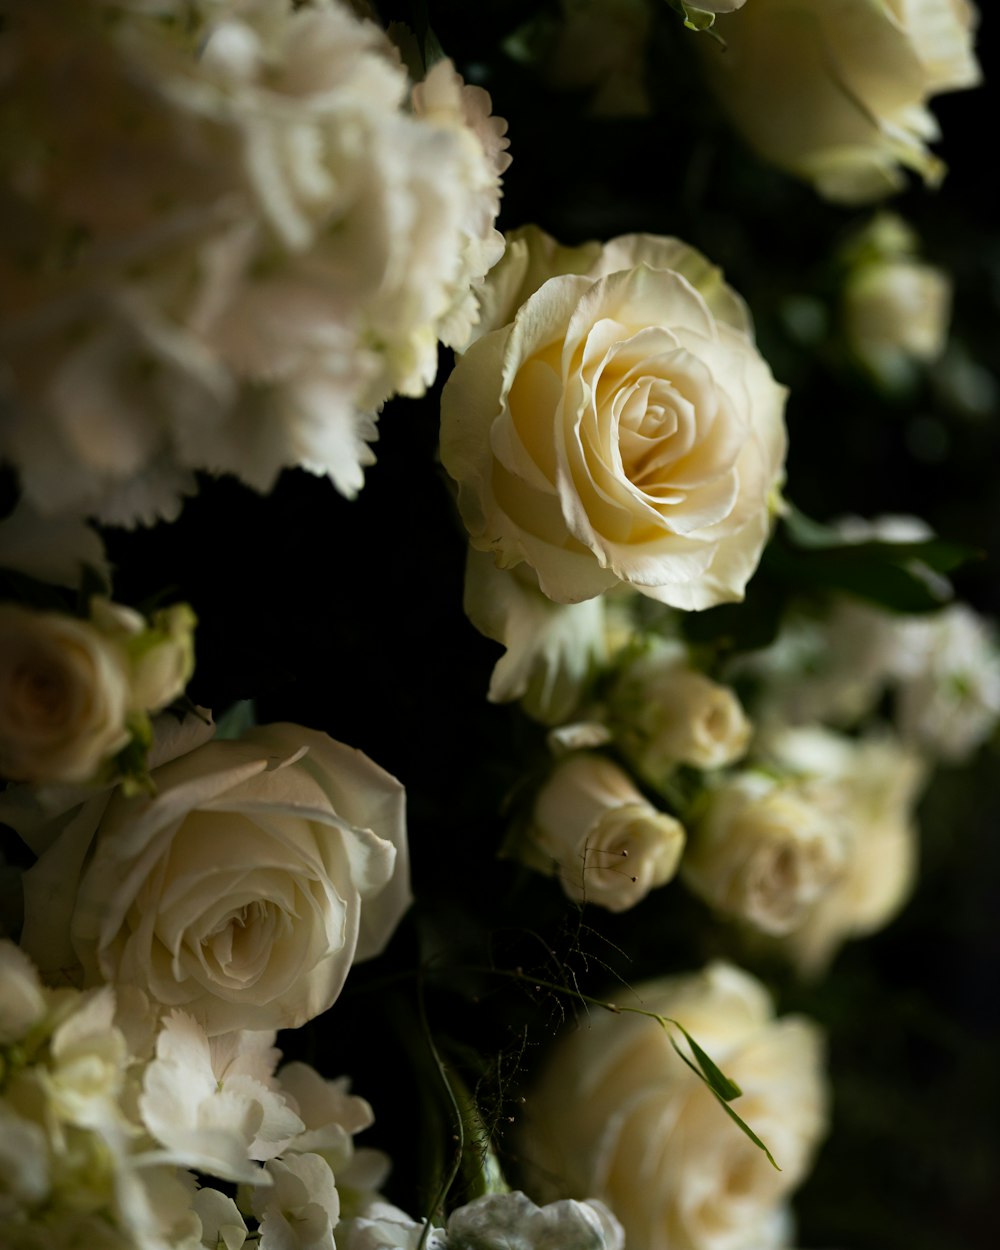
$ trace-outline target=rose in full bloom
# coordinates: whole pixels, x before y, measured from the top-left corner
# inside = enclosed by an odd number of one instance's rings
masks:
[[[653,1019],[632,1013],[588,1015],[585,1024],[558,1044],[527,1104],[522,1150],[539,1196],[593,1196],[606,1203],[625,1228],[625,1244],[645,1250],[751,1250],[784,1244],[787,1198],[808,1171],[826,1122],[826,1093],[819,1033],[810,1022],[793,1016],[776,1019],[764,986],[732,965],[714,963],[701,972],[637,985],[636,1006],[678,1020],[743,1092],[732,1105],[769,1147],[782,1170],[778,1171],[722,1112],[713,1094],[673,1051],[668,1033]]]
[[[160,1003],[185,1010],[212,1035],[240,1028],[263,1030],[297,1026],[328,1008],[337,997],[353,961],[378,954],[410,901],[403,787],[364,755],[315,731],[279,723],[254,729],[238,741],[209,741],[152,769],[155,796],[128,797],[119,790],[105,792],[55,818],[16,794],[7,801],[3,816],[41,857],[25,876],[25,948],[50,975],[80,966],[85,983],[115,982],[140,986]]]
[[[474,342],[457,363],[442,396],[441,456],[458,487],[459,505],[474,548],[492,553],[499,566],[531,565],[543,593],[558,603],[577,603],[624,584],[677,608],[698,609],[741,598],[768,536],[771,504],[782,470],[785,447],[784,394],[756,349],[743,305],[703,256],[676,240],[630,235],[609,243],[590,266],[579,249],[570,259],[587,271],[547,275],[544,255],[514,274],[501,264],[496,281],[505,287],[496,315],[512,290],[524,298],[511,321]]]
[[[617,913],[638,904],[650,890],[666,883],[675,875],[686,838],[683,826],[672,816],[655,808],[644,798],[621,768],[605,757],[591,752],[575,752],[559,763],[538,794],[527,829],[517,841],[515,854],[538,870],[558,874],[565,893],[575,901],[595,903]]]
[[[914,170],[934,184],[945,170],[925,145],[939,137],[938,126],[926,103],[934,94],[978,85],[981,73],[972,48],[977,12],[969,0],[846,0],[835,5],[826,0],[753,0],[725,22],[725,49],[703,46],[711,83],[732,122],[764,159],[805,179],[827,198],[848,203],[866,202],[902,188],[905,181],[900,167]]]

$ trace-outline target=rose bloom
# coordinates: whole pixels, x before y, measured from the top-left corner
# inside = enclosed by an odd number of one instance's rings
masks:
[[[911,893],[916,877],[919,832],[915,812],[928,769],[921,757],[889,733],[851,738],[814,726],[775,731],[766,748],[775,768],[797,772],[808,793],[829,793],[831,786],[840,791],[840,812],[848,838],[842,868],[817,895],[798,925],[780,939],[782,948],[805,976],[821,975],[844,941],[879,931],[895,917]]]
[[[746,772],[727,778],[707,792],[703,813],[683,868],[684,880],[696,894],[717,909],[771,935],[786,935],[803,923],[812,908],[842,875],[848,851],[849,831],[845,819],[846,798],[834,784],[782,782],[760,773]]]
[[[212,731],[193,719],[176,733],[173,757],[151,771],[157,794],[131,798],[111,789],[61,813],[31,807],[30,795],[6,796],[0,818],[13,825],[41,858],[26,875],[23,945],[45,974],[65,974],[80,966],[85,984],[107,981],[141,986],[158,1002],[190,1012],[211,1036],[239,1028],[266,1030],[298,1026],[328,1008],[337,997],[353,961],[375,955],[384,947],[410,899],[403,787],[364,755],[313,730],[285,724],[256,727],[238,741],[204,741],[184,755],[178,752]]]
[[[93,775],[102,761],[127,744],[130,735],[124,724],[131,700],[128,662],[122,649],[87,621],[58,613],[40,612],[8,603],[0,606],[0,772],[9,779],[33,782],[83,782]]]
[[[558,875],[565,893],[575,901],[595,903],[617,913],[637,904],[652,889],[668,882],[676,873],[685,839],[684,827],[673,817],[652,807],[618,766],[601,755],[578,751],[560,763],[539,792],[528,827],[514,852],[532,867]]]
[[[827,198],[847,203],[862,203],[900,189],[905,183],[900,166],[918,171],[928,182],[938,182],[945,170],[925,145],[940,137],[936,120],[925,105],[936,93],[979,85],[980,70],[972,49],[977,12],[968,0],[851,0],[833,5],[829,0],[754,0],[725,22],[726,49],[703,46],[710,82],[734,125],[764,159],[809,181]]]
[[[768,536],[771,497],[780,480],[785,449],[784,392],[755,348],[744,306],[703,256],[676,240],[632,235],[611,241],[588,266],[593,249],[562,250],[569,267],[587,270],[548,276],[543,249],[518,268],[500,265],[496,298],[481,301],[486,318],[500,317],[514,295],[525,299],[511,321],[472,343],[455,367],[442,396],[441,456],[458,487],[458,502],[474,548],[490,552],[504,569],[525,562],[535,570],[542,593],[559,603],[576,603],[623,584],[677,608],[698,609],[741,598]],[[558,264],[561,250],[553,243],[548,254]]]
[[[728,963],[714,963],[701,972],[650,982],[636,987],[638,1007],[677,1019],[744,1093],[732,1105],[772,1151],[781,1171],[725,1116],[713,1094],[673,1051],[667,1032],[654,1020],[637,1014],[589,1014],[584,1025],[558,1044],[528,1103],[522,1153],[531,1170],[536,1196],[593,1196],[606,1203],[625,1227],[625,1244],[635,1250],[752,1250],[786,1244],[788,1196],[807,1173],[826,1122],[826,1092],[818,1030],[797,1016],[777,1020],[763,985]]]

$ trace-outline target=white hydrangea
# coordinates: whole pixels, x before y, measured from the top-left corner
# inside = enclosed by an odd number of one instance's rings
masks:
[[[16,4],[7,27],[11,70],[0,134],[18,134],[5,159],[1,209],[9,225],[0,254],[0,274],[11,305],[0,348],[7,360],[8,421],[0,436],[32,507],[45,514],[91,514],[108,523],[131,524],[175,516],[197,470],[234,473],[256,489],[268,490],[283,467],[297,465],[329,478],[348,497],[362,487],[378,410],[391,394],[421,395],[436,375],[438,337],[458,341],[476,315],[470,284],[481,279],[503,247],[493,227],[505,157],[501,122],[490,117],[486,92],[464,87],[448,62],[436,67],[410,104],[410,83],[386,35],[338,0],[197,0],[194,5],[123,0],[108,24],[102,0],[56,0],[56,12]]]
[[[25,953],[8,941],[0,941],[0,1240],[7,1250],[238,1250],[249,1241],[265,1250],[332,1250],[343,1190],[349,1206],[375,1206],[388,1163],[379,1152],[354,1149],[352,1136],[373,1121],[366,1101],[349,1094],[346,1080],[326,1082],[306,1064],[291,1064],[276,1078],[274,1033],[237,1032],[209,1039],[195,1021],[178,1010],[164,1015],[137,989],[106,987],[87,992],[46,989]],[[209,1184],[198,1189],[192,1173],[241,1183],[235,1202]]]

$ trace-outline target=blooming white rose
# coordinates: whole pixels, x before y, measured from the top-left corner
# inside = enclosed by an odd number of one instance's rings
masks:
[[[538,870],[557,874],[565,893],[575,901],[595,903],[617,913],[633,907],[651,890],[671,880],[677,869],[685,839],[684,827],[673,817],[652,807],[618,766],[603,756],[580,751],[561,760],[537,796],[527,829],[515,840],[514,853]]]
[[[679,763],[702,769],[715,769],[733,762],[745,754],[753,729],[735,693],[689,666],[684,648],[665,645],[653,648],[624,667],[612,691],[609,704],[615,721],[615,736],[629,760],[645,780],[656,787]]]
[[[636,986],[637,1006],[678,1020],[743,1092],[733,1106],[768,1146],[782,1170],[774,1170],[762,1152],[722,1113],[713,1094],[675,1055],[667,1034],[654,1019],[629,1013],[592,1015],[557,1046],[527,1104],[522,1152],[539,1195],[595,1196],[607,1204],[624,1227],[626,1245],[649,1250],[755,1250],[782,1245],[788,1195],[805,1176],[826,1123],[826,1092],[818,1031],[810,1022],[794,1016],[776,1020],[764,986],[732,965],[716,963],[700,972]]]
[[[827,198],[848,203],[865,202],[899,189],[905,182],[899,166],[917,171],[929,182],[939,182],[944,168],[925,145],[939,137],[938,125],[926,105],[936,93],[978,85],[981,74],[971,46],[978,15],[969,0],[850,0],[835,5],[826,0],[754,0],[725,22],[725,49],[703,46],[711,83],[733,123],[763,158],[808,180]]]
[[[476,341],[459,360],[442,394],[441,460],[458,485],[458,502],[474,548],[490,552],[505,569],[525,562],[534,569],[542,592],[558,603],[576,603],[623,584],[678,608],[695,609],[741,598],[768,536],[770,499],[781,475],[784,453],[783,392],[756,350],[742,304],[703,257],[677,240],[632,235],[609,243],[588,275],[553,276],[525,300],[511,323]]]
[[[810,910],[842,874],[848,853],[850,831],[844,815],[844,797],[835,786],[816,783],[781,782],[762,773],[746,772],[725,779],[708,790],[694,836],[682,866],[684,879],[691,889],[711,905],[767,934],[785,935],[803,923]]]
[[[40,612],[9,603],[0,605],[0,773],[11,779],[35,782],[79,782],[89,779],[104,760],[126,745],[130,736],[124,721],[131,702],[127,659],[119,646],[86,621],[58,613]]]
[[[156,796],[131,797],[108,791],[52,820],[12,801],[4,814],[41,857],[25,877],[26,916],[23,943],[44,971],[55,973],[81,963],[87,983],[109,981],[143,986],[158,1002],[190,1012],[212,1035],[240,1028],[267,1029],[295,1027],[332,1005],[354,961],[380,952],[410,900],[402,786],[362,754],[310,729],[281,724],[250,730],[241,741],[211,741],[153,769]],[[192,719],[191,733],[211,733]]]

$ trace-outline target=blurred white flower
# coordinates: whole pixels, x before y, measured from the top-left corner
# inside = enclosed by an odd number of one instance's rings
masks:
[[[807,1173],[826,1124],[826,1093],[820,1037],[812,1023],[794,1016],[776,1020],[764,986],[732,965],[714,963],[701,972],[637,985],[636,1006],[678,1020],[743,1092],[736,1106],[741,1116],[767,1144],[782,1170],[776,1172],[762,1153],[722,1113],[714,1096],[674,1053],[668,1034],[655,1020],[629,1013],[597,1013],[557,1044],[536,1088],[528,1095],[521,1151],[537,1195],[545,1197],[593,1195],[606,1203],[625,1229],[625,1244],[649,1250],[757,1250],[785,1245],[788,1197]]]
[[[888,390],[903,388],[912,381],[916,365],[937,359],[946,347],[951,307],[951,280],[944,271],[919,259],[917,236],[894,214],[880,214],[843,249],[849,266],[841,294],[844,331],[848,346],[864,367]]]
[[[487,1194],[452,1211],[447,1220],[445,1230],[449,1246],[459,1250],[463,1247],[475,1246],[485,1250],[580,1250],[624,1250],[624,1234],[619,1222],[603,1203],[593,1199],[581,1201],[562,1199],[540,1207],[520,1191],[506,1193]]]
[[[651,806],[619,767],[602,755],[578,751],[559,762],[537,796],[527,827],[515,837],[511,852],[537,870],[557,875],[566,894],[576,901],[593,903],[615,912],[625,911],[675,875],[685,841],[685,829],[674,817]]]
[[[761,773],[745,772],[728,777],[709,788],[681,870],[686,884],[713,907],[766,933],[780,936],[795,930],[843,872],[849,845],[849,832],[844,813],[844,799],[836,787],[821,782],[778,781]]]
[[[901,733],[909,741],[940,759],[958,762],[968,757],[994,730],[1000,715],[1000,655],[994,627],[964,604],[952,604],[931,616],[912,619],[899,625],[907,666],[898,670],[898,720]]]
[[[447,58],[435,64],[410,94],[414,115],[454,132],[463,145],[466,155],[463,180],[467,201],[461,231],[463,240],[461,264],[452,284],[450,307],[439,323],[438,336],[445,345],[460,350],[468,341],[479,316],[476,293],[488,272],[504,254],[505,240],[494,224],[500,209],[501,176],[511,163],[505,121],[492,115],[490,96],[483,88],[466,84]]]
[[[848,841],[842,870],[808,910],[801,924],[781,939],[785,950],[805,975],[814,976],[822,973],[844,941],[880,930],[899,912],[915,882],[918,842],[915,808],[928,770],[922,759],[887,733],[852,739],[813,726],[773,733],[767,744],[768,756],[775,766],[798,775],[802,782],[839,790]]]
[[[489,117],[488,96],[438,67],[411,110],[408,79],[384,33],[338,0],[198,0],[194,5],[128,3],[107,23],[100,5],[56,0],[56,13],[17,5],[8,24],[7,89],[0,130],[19,134],[19,143],[5,145],[3,211],[6,229],[0,267],[10,306],[0,343],[6,362],[3,450],[18,467],[28,503],[44,514],[94,515],[108,523],[128,525],[176,516],[196,470],[235,473],[256,489],[269,490],[282,467],[297,465],[329,477],[345,496],[361,489],[379,407],[391,394],[420,395],[435,377],[438,336],[457,338],[476,312],[469,291],[503,249],[493,227],[504,160],[501,121]]]
[[[982,77],[972,47],[979,14],[969,0],[867,0],[753,0],[725,22],[725,50],[701,41],[710,81],[736,128],[763,158],[811,182],[826,198],[847,203],[866,202],[900,189],[905,181],[900,167],[915,170],[933,185],[940,181],[945,168],[926,146],[940,137],[937,123],[926,103],[937,93],[976,86]]]

